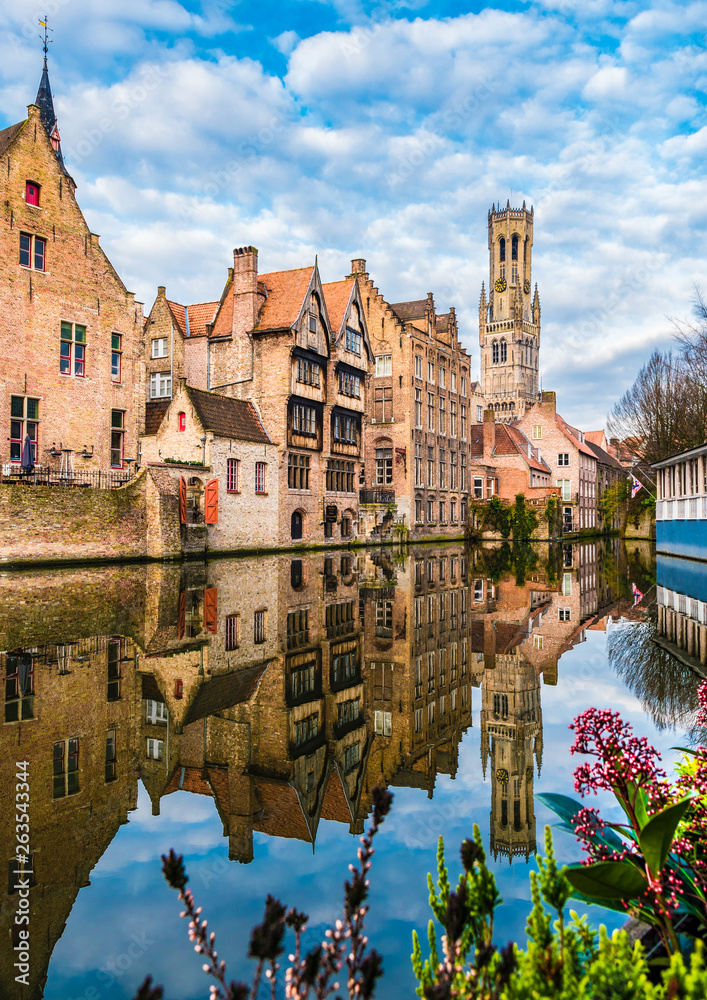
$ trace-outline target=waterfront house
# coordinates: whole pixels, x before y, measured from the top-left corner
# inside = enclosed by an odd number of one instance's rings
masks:
[[[140,442],[142,463],[152,469],[161,467],[179,484],[182,543],[185,551],[270,547],[277,535],[279,502],[278,450],[271,440],[255,407],[251,402],[193,388],[181,378],[171,399],[147,401],[145,429]]]
[[[30,439],[33,464],[70,474],[76,481],[83,473],[131,468],[137,457],[138,430],[142,417],[142,361],[143,307],[126,288],[100,246],[99,236],[91,232],[75,199],[76,185],[64,162],[45,58],[44,69],[36,99],[24,120],[0,132],[0,396],[2,427],[0,461],[6,472],[19,469],[25,440]]]
[[[653,464],[657,479],[656,512],[656,546],[658,553],[689,557],[703,560],[707,559],[707,443],[669,457]]]

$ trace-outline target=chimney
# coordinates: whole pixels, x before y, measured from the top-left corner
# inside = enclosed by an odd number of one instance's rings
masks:
[[[491,456],[495,445],[495,411],[491,408],[484,410],[483,425],[483,459],[485,460]]]
[[[234,249],[233,284],[234,307],[233,316],[233,332],[250,332],[254,328],[258,314],[258,250],[251,246]]]
[[[366,260],[362,258],[358,258],[356,259],[352,259],[351,264],[351,274],[353,275],[360,274],[365,277],[369,276],[366,270]]]
[[[158,286],[157,293],[158,293],[158,297],[165,297],[166,295],[166,286]]]
[[[542,391],[541,396],[541,405],[549,410],[554,415],[556,412],[556,393],[553,391]]]

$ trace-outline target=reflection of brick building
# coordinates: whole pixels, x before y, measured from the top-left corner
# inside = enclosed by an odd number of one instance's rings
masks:
[[[75,198],[75,183],[64,166],[46,64],[37,97],[25,120],[0,132],[2,221],[0,232],[0,370],[0,408],[3,446],[0,450],[0,463],[20,463],[25,438],[31,439],[35,465],[78,470],[125,468],[125,459],[135,459],[142,402],[142,307],[126,289],[101,248],[98,236],[90,232]]]

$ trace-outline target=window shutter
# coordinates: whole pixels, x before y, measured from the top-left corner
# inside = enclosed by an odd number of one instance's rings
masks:
[[[218,522],[218,480],[214,479],[207,482],[205,489],[205,524],[214,524]]]
[[[185,634],[186,600],[186,591],[181,591],[179,595],[178,614],[178,638],[182,639]]]
[[[204,624],[206,629],[214,635],[217,631],[217,588],[212,587],[204,589]]]
[[[179,484],[179,498],[180,520],[180,524],[186,524],[186,506],[187,494],[186,481],[184,477],[180,477]]]

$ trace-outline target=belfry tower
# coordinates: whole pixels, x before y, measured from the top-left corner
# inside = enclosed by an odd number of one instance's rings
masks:
[[[496,410],[498,421],[508,422],[524,414],[527,404],[536,400],[539,390],[540,303],[536,284],[531,300],[531,276],[534,208],[528,211],[524,201],[521,209],[512,208],[508,201],[505,209],[492,207],[488,214],[489,276],[488,298],[483,282],[479,306],[480,382],[487,406]]]

